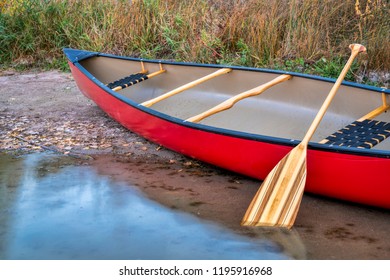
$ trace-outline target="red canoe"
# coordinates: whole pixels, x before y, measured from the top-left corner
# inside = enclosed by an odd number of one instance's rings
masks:
[[[93,101],[111,117],[133,132],[177,152],[250,177],[264,179],[272,169],[303,137],[333,85],[335,80],[295,73],[242,67],[171,62],[122,57],[101,53],[70,49],[65,50],[73,76],[82,93]],[[308,146],[307,159],[307,179],[305,191],[320,195],[373,206],[390,209],[390,115],[387,111],[390,103],[390,90],[352,83],[344,82]]]

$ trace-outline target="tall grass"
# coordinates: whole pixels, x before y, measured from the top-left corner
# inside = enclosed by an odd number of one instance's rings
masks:
[[[62,47],[70,47],[125,55],[208,63],[236,64],[249,66],[279,68],[311,72],[324,75],[335,76],[325,70],[332,64],[338,65],[349,56],[348,45],[353,42],[363,43],[369,49],[369,55],[361,57],[355,67],[363,71],[381,71],[388,72],[390,68],[390,32],[389,5],[386,0],[242,0],[202,0],[198,1],[152,0],[27,0],[0,0],[0,63],[5,67],[16,65],[64,68],[66,64],[62,54]],[[325,60],[326,67],[320,67]]]

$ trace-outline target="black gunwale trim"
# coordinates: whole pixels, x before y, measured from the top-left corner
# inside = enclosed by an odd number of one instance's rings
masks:
[[[70,49],[65,48],[64,52],[70,61],[87,77],[94,83],[101,88],[108,94],[129,105],[148,114],[178,125],[212,133],[254,141],[256,141],[293,147],[299,144],[301,140],[283,138],[243,132],[210,126],[203,124],[189,122],[157,111],[141,105],[122,95],[112,90],[102,83],[80,64],[79,62],[88,58],[98,56],[133,61],[141,61],[153,63],[161,63],[171,65],[193,66],[211,68],[219,68],[228,67],[232,69],[258,72],[282,74],[288,74],[299,77],[334,83],[335,79],[326,78],[318,76],[279,70],[224,65],[192,63],[184,62],[176,62],[161,60],[145,59],[129,57],[125,57],[108,54]],[[373,150],[338,146],[309,142],[309,149],[328,152],[332,152],[362,156],[367,156],[381,158],[390,158],[390,152],[382,150]],[[362,89],[390,94],[390,90],[345,81],[341,84]]]
[[[234,70],[261,72],[268,73],[283,74],[287,74],[299,77],[322,81],[326,82],[335,83],[336,79],[301,73],[288,71],[268,69],[264,68],[259,68],[240,66],[217,64],[205,64],[190,62],[180,62],[167,60],[149,59],[131,57],[121,56],[110,54],[98,52],[93,52],[82,50],[77,50],[68,48],[64,48],[64,52],[72,63],[80,62],[91,57],[98,56],[105,57],[122,60],[136,61],[140,61],[152,63],[161,63],[171,65],[193,66],[209,68],[230,68]],[[390,89],[380,88],[368,85],[355,83],[356,82],[343,81],[341,85],[345,85],[367,90],[386,93],[390,95]]]

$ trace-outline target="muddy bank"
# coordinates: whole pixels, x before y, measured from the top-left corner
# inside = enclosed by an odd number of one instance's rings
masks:
[[[201,218],[222,224],[241,234],[254,237],[259,236],[278,236],[282,247],[302,245],[299,249],[295,248],[293,258],[325,259],[390,259],[390,238],[387,234],[390,230],[390,215],[389,211],[348,204],[336,201],[305,195],[294,229],[290,233],[282,230],[242,228],[239,224],[248,204],[259,186],[260,182],[210,166],[169,151],[130,132],[112,120],[79,92],[70,74],[52,71],[41,73],[3,73],[0,79],[0,151],[13,154],[50,151],[75,158],[92,167],[100,174],[107,176],[116,181],[131,182],[138,187],[151,198],[170,208],[191,213]]]
[[[31,151],[50,150],[72,155],[113,154],[145,154],[145,150],[152,154],[157,150],[160,155],[164,154],[158,146],[150,144],[143,139],[128,131],[120,125],[112,120],[79,92],[70,74],[53,71],[41,73],[28,73],[20,74],[9,72],[0,74],[0,126],[2,132],[0,136],[1,143],[0,149],[7,151],[30,152]]]
[[[240,227],[240,221],[249,203],[260,185],[258,181],[202,164],[162,164],[158,162],[145,162],[133,158],[115,157],[100,157],[94,161],[93,165],[99,174],[106,174],[116,181],[127,182],[131,181],[150,197],[168,207],[191,213],[203,219],[209,220],[222,224],[243,235],[258,238],[266,237],[279,244],[282,250],[290,253],[292,258],[317,259],[390,259],[390,239],[388,235],[390,228],[389,220],[390,216],[389,211],[350,204],[309,195],[304,195],[299,214],[294,227],[291,231],[279,229]]]

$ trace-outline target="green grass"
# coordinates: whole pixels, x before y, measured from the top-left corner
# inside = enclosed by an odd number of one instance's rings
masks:
[[[282,69],[316,74],[324,76],[336,77],[350,54],[348,44],[356,42],[366,45],[369,55],[360,55],[353,68],[354,72],[365,73],[371,71],[390,72],[390,36],[389,5],[386,1],[290,0],[249,0],[245,1],[219,0],[183,1],[163,0],[84,0],[80,1],[72,0],[0,0],[0,68],[12,68],[22,69],[36,67],[47,69],[54,68],[64,70],[68,68],[62,52],[62,47],[67,47],[132,56],[209,63],[229,64]],[[355,80],[354,75],[349,75],[346,79]]]

